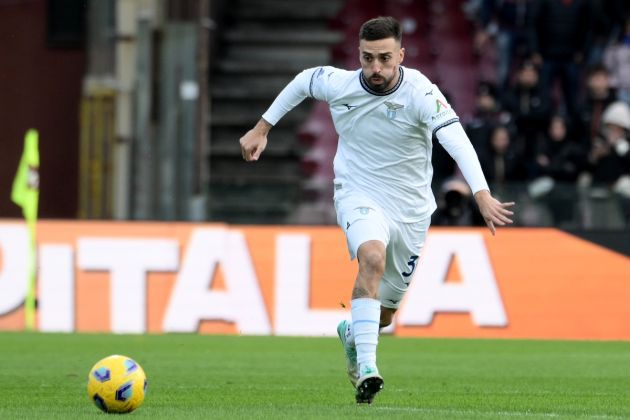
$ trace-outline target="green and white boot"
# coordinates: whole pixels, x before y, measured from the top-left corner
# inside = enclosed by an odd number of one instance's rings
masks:
[[[359,371],[357,361],[357,355],[355,346],[347,342],[347,335],[349,331],[350,324],[345,319],[338,324],[337,328],[337,332],[340,340],[344,349],[347,366],[347,371],[348,377],[354,388],[356,388],[356,385],[359,378]]]
[[[376,394],[382,390],[384,386],[384,382],[378,371],[378,368],[374,365],[368,365],[364,366],[362,365],[359,370],[360,376],[356,384],[356,403],[364,403],[371,404]]]

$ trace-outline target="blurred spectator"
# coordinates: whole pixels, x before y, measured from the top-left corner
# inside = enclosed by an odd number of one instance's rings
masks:
[[[539,143],[535,163],[535,180],[529,184],[528,189],[530,196],[537,199],[546,205],[550,212],[554,226],[568,226],[576,221],[576,207],[577,195],[575,187],[579,175],[586,167],[586,153],[580,143],[569,138],[566,120],[561,115],[557,115],[552,118],[548,128],[548,132],[544,139]]]
[[[473,118],[466,125],[466,131],[470,139],[472,144],[480,158],[488,151],[489,141],[493,130],[496,125],[504,121],[504,116],[501,112],[500,104],[497,97],[497,93],[495,85],[489,82],[480,82],[477,87],[475,102],[475,108]]]
[[[532,61],[525,61],[521,66],[518,72],[515,84],[507,93],[503,101],[504,109],[510,113],[520,137],[520,142],[524,149],[524,156],[528,159],[533,159],[536,146],[544,135],[547,128],[551,111],[551,101],[547,91],[541,88],[538,71]]]
[[[549,176],[555,181],[574,183],[577,179],[579,174],[586,168],[586,150],[581,146],[580,142],[570,138],[565,118],[559,115],[555,115],[551,120],[549,126],[547,135],[538,144],[535,163],[536,173],[537,176]]]
[[[580,64],[585,59],[589,30],[589,0],[535,0],[532,9],[530,25],[530,42],[534,60],[541,65],[541,80],[543,89],[552,93],[556,82],[559,79],[562,92],[562,101],[558,103],[558,109],[565,112],[572,120],[576,114],[576,101],[579,92]]]
[[[606,108],[615,101],[616,97],[615,91],[611,87],[608,70],[601,64],[590,68],[586,83],[587,90],[585,97],[579,109],[579,121],[582,125],[579,127],[581,134],[583,143],[590,148],[591,140],[597,136],[600,130],[602,114]]]
[[[578,176],[586,166],[586,154],[579,142],[571,140],[568,136],[566,121],[562,116],[556,115],[550,121],[548,133],[540,144],[536,156],[536,164],[538,177],[528,185],[528,190],[531,197],[546,205],[551,217],[551,223],[555,226],[570,226],[575,223],[577,213],[575,204],[578,200],[577,191],[575,187]]]
[[[624,0],[591,0],[590,5],[592,18],[591,33],[586,64],[589,66],[602,62],[604,51],[614,40],[618,38],[623,31],[624,9]]]
[[[463,179],[456,177],[452,177],[444,181],[439,190],[437,197],[437,203],[438,207],[432,216],[432,224],[438,225],[459,226],[484,225],[485,223],[475,210],[475,205],[471,191],[467,183]]]
[[[480,161],[488,183],[499,185],[503,185],[507,182],[514,181],[522,181],[524,178],[524,168],[522,158],[518,148],[514,144],[512,140],[512,134],[507,125],[498,125],[493,130],[491,134],[489,148],[487,153],[480,155]]]
[[[594,139],[589,158],[591,177],[585,185],[591,187],[588,191],[590,220],[586,223],[588,227],[615,229],[630,226],[630,109],[625,102],[618,101],[606,108],[602,117],[602,129],[600,135]]]
[[[480,30],[476,36],[475,42],[478,49],[482,48],[491,36],[496,39],[497,58],[497,85],[503,89],[508,86],[513,61],[526,55],[528,51],[527,28],[527,10],[532,0],[483,0],[480,10]]]
[[[474,21],[478,20],[478,19],[484,0],[466,0],[462,5],[462,9],[464,13],[469,20]]]
[[[630,107],[624,102],[618,101],[607,107],[602,116],[602,129],[600,135],[593,140],[593,144],[589,154],[589,162],[591,166],[592,180],[593,185],[603,185],[610,186],[619,192],[626,192],[624,177],[630,176],[630,142],[628,134],[630,133]]]
[[[630,16],[626,16],[624,30],[620,36],[618,42],[608,47],[604,53],[604,62],[610,73],[611,79],[611,85],[617,89],[617,98],[630,105]]]

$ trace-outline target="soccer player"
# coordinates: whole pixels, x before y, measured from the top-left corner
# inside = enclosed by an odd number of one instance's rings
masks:
[[[491,196],[477,156],[456,114],[438,88],[419,71],[401,66],[406,51],[401,47],[402,33],[400,25],[393,17],[379,17],[363,23],[359,35],[359,55],[361,69],[349,71],[327,66],[304,70],[284,88],[256,125],[239,140],[245,161],[257,161],[266,147],[268,132],[284,115],[308,97],[328,102],[339,139],[338,148],[334,161],[334,201],[338,223],[345,233],[350,257],[358,260],[358,272],[352,293],[351,308],[351,322],[343,321],[336,328],[346,354],[348,375],[356,390],[356,402],[371,403],[374,397],[384,386],[376,364],[376,352],[379,328],[390,324],[414,273],[436,203],[431,189],[432,169],[431,161],[432,135],[436,135],[440,142],[457,163],[472,191],[479,209],[493,235],[496,227],[512,223],[510,207],[515,203],[502,203]]]

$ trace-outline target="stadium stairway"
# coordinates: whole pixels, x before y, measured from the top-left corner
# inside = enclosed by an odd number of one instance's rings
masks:
[[[341,41],[343,35],[329,28],[329,20],[336,16],[343,4],[343,0],[293,0],[289,2],[282,0],[234,0],[224,14],[225,28],[220,35],[210,79],[211,98],[210,121],[210,186],[209,215],[211,220],[233,223],[285,223],[301,198],[302,184],[304,180],[300,160],[304,147],[297,139],[296,132],[309,114],[313,103],[306,101],[284,117],[270,133],[268,145],[263,158],[254,164],[243,162],[238,139],[256,123],[278,93],[298,72],[306,68],[331,63],[331,46]]]

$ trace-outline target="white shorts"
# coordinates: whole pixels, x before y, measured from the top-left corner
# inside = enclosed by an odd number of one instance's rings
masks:
[[[397,309],[411,281],[419,260],[420,253],[423,247],[430,222],[430,215],[420,222],[407,223],[391,220],[378,205],[368,198],[357,192],[345,189],[345,184],[343,190],[336,190],[334,201],[339,226],[344,230],[351,259],[355,259],[360,245],[371,240],[381,241],[386,246],[386,260],[385,271],[379,287],[379,298],[383,307]]]

